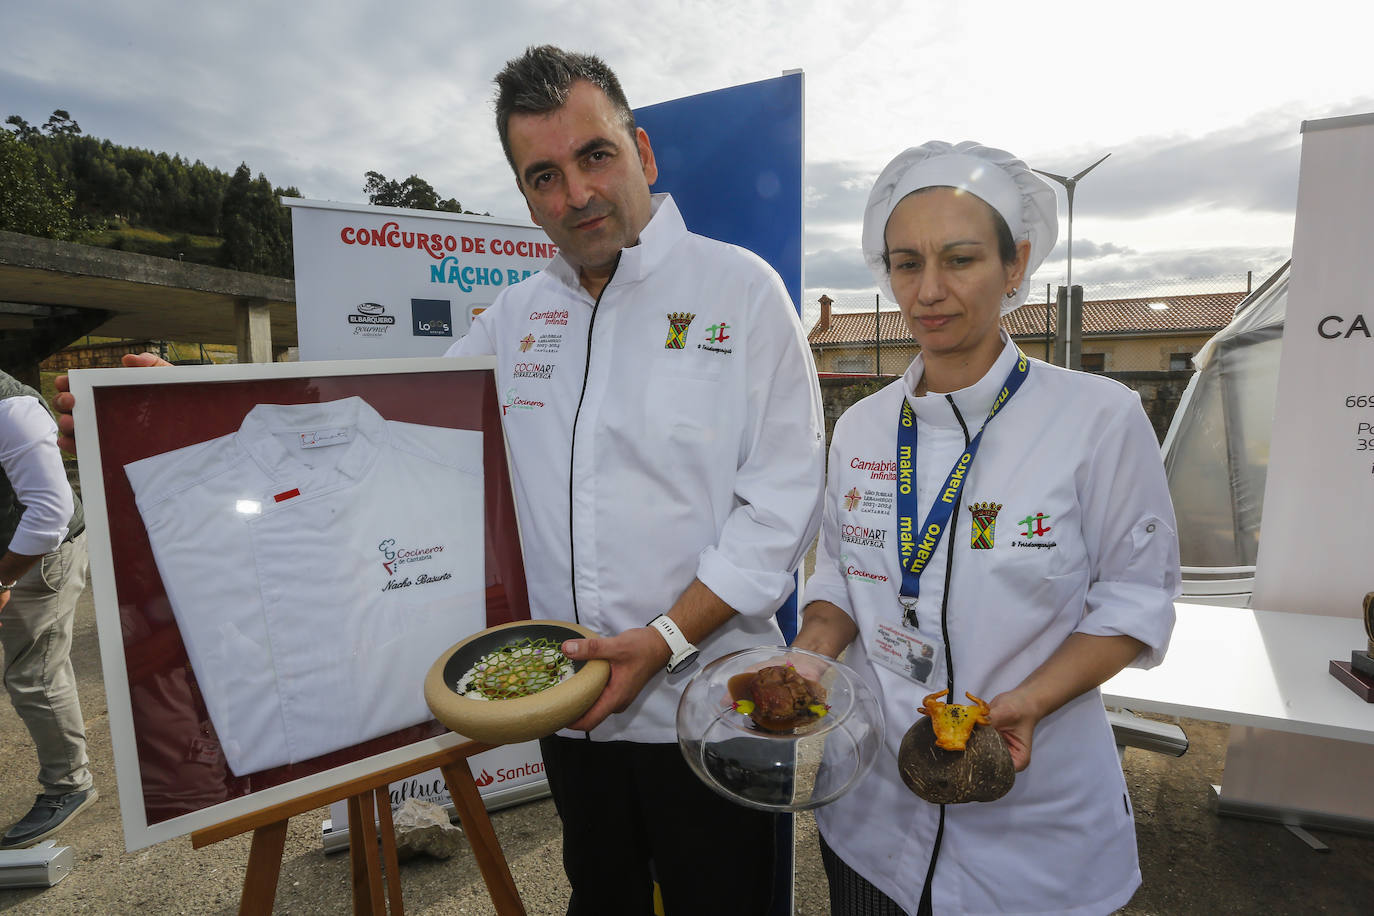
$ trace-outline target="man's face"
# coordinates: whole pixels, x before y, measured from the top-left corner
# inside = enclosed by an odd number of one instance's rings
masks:
[[[508,121],[508,138],[519,186],[527,201],[532,220],[543,228],[564,254],[586,277],[609,274],[621,249],[635,244],[652,214],[649,187],[658,174],[647,135],[641,128],[631,138],[605,93],[586,81],[575,82],[563,107],[541,114],[514,113]]]

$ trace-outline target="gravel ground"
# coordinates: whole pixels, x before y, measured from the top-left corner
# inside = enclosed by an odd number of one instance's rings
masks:
[[[1331,852],[1316,854],[1280,826],[1217,817],[1212,811],[1210,786],[1222,779],[1227,729],[1220,724],[1183,720],[1192,746],[1179,760],[1129,749],[1124,764],[1136,814],[1144,884],[1123,914],[1367,913],[1374,909],[1374,839],[1319,832]],[[92,600],[87,592],[79,606],[74,653],[100,801],[55,838],[74,849],[75,873],[50,889],[0,889],[0,913],[33,914],[234,914],[248,856],[249,837],[242,836],[196,851],[184,837],[133,854],[124,851]],[[559,829],[551,801],[543,800],[494,813],[493,821],[530,914],[562,914],[568,889],[561,870]],[[323,854],[319,828],[329,813],[324,809],[292,819],[277,898],[278,914],[333,914],[349,911],[349,856]],[[494,912],[470,854],[444,861],[416,860],[401,866],[406,909],[411,914],[488,914]],[[31,741],[8,703],[0,703],[0,826],[22,817],[32,801],[34,762]],[[824,916],[828,909],[812,819],[798,818],[797,915]]]

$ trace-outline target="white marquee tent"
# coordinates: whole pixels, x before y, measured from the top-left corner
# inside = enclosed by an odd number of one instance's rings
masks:
[[[1239,305],[1232,323],[1215,335],[1193,359],[1197,370],[1182,397],[1162,447],[1179,529],[1181,558],[1186,578],[1190,568],[1253,568],[1257,553],[1289,280],[1288,261]]]

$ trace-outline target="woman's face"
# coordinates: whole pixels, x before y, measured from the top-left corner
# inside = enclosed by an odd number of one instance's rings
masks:
[[[989,366],[1000,352],[999,321],[1004,296],[1021,282],[1029,252],[1029,242],[1018,242],[1016,259],[1010,266],[1001,262],[993,209],[976,196],[951,188],[936,187],[913,193],[901,200],[888,219],[885,234],[891,285],[901,311],[914,338],[929,357],[986,357]]]

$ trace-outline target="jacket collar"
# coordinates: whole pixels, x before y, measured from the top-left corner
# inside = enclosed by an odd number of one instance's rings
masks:
[[[259,404],[248,413],[235,436],[236,443],[256,461],[269,476],[282,483],[298,484],[309,483],[313,489],[359,480],[367,473],[388,436],[386,421],[360,397],[355,396],[331,402],[291,405]],[[326,466],[312,468],[302,461],[300,452],[287,449],[273,434],[287,431],[298,433],[347,427],[353,433],[346,445],[327,447],[345,449]]]
[[[641,233],[638,244],[621,250],[620,260],[610,283],[615,286],[638,281],[649,275],[666,258],[669,250],[688,233],[683,219],[669,193],[651,195],[652,217]],[[545,270],[566,286],[581,292],[578,269],[568,261],[560,251]]]
[[[1004,345],[992,367],[973,385],[950,393],[971,435],[975,435],[987,416],[1007,377],[1018,359],[1019,350],[1004,330],[998,330]],[[916,415],[920,420],[934,426],[958,428],[958,419],[944,394],[927,394],[916,398],[913,393],[924,372],[923,355],[917,354],[902,377],[902,392],[909,400]]]

